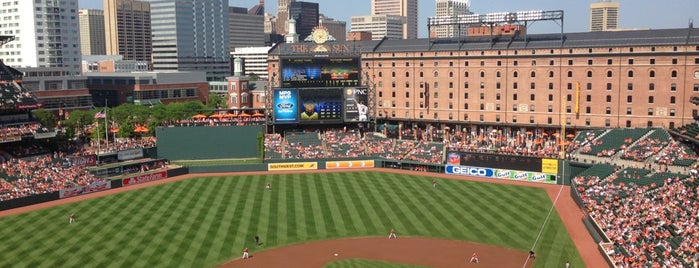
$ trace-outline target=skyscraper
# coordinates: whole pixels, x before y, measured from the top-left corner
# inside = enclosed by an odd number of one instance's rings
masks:
[[[288,28],[289,12],[288,8],[289,8],[290,3],[295,2],[295,0],[278,0],[277,10],[276,23],[276,34],[285,35],[288,33]]]
[[[611,0],[607,0],[590,4],[590,31],[603,31],[614,30],[618,29],[619,19],[619,10],[620,4],[617,2],[611,2]]]
[[[470,0],[436,0],[436,17],[455,17],[460,15],[464,15],[471,14],[469,9],[470,5]],[[451,37],[466,36],[467,30],[465,27],[460,28],[454,25],[446,25],[442,26],[438,26],[434,28],[434,36],[438,38],[446,38]]]
[[[334,37],[338,41],[345,41],[346,37],[347,29],[345,21],[341,21],[335,20],[324,15],[320,13],[319,18],[319,26],[323,26],[327,29],[329,34]]]
[[[106,53],[105,46],[105,39],[104,16],[102,10],[89,9],[81,9],[78,13],[80,32],[81,53],[84,55],[103,55]]]
[[[106,54],[111,55],[122,55],[124,60],[146,61],[151,62],[152,43],[151,28],[151,20],[150,3],[132,0],[104,0],[104,19],[106,35]]]
[[[151,25],[153,40],[153,70],[160,71],[201,71],[206,72],[208,81],[224,81],[226,76],[230,75],[229,54],[229,16],[228,1],[224,0],[146,0],[150,3],[151,13]]]
[[[242,47],[257,47],[264,46],[265,42],[264,23],[264,16],[260,15],[250,14],[247,8],[240,7],[229,7],[229,15],[230,49],[231,53],[235,48]]]
[[[416,39],[418,35],[418,0],[372,0],[371,5],[371,15],[385,15],[402,16],[407,20],[403,27],[403,39]]]
[[[319,18],[319,7],[318,3],[304,2],[298,1],[300,2],[293,2],[289,4],[289,17],[294,19],[296,22],[296,32],[299,36],[299,40],[304,40],[312,31],[314,27],[318,26]]]
[[[17,39],[0,47],[0,58],[6,65],[14,67],[62,67],[67,74],[79,75],[81,70],[81,59],[78,14],[78,0],[64,0],[60,1],[4,1],[0,11],[3,15],[3,25],[2,30],[5,35],[13,35]]]
[[[385,15],[371,15],[369,16],[352,16],[350,24],[350,32],[366,32],[371,33],[372,40],[380,40],[385,37],[389,39],[403,39],[403,25],[405,25],[405,17],[401,16]]]

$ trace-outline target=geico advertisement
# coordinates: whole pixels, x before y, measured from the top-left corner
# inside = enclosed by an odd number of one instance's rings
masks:
[[[496,170],[489,168],[475,167],[463,166],[457,166],[447,165],[445,169],[445,173],[448,174],[464,175],[473,176],[486,177],[493,178]]]

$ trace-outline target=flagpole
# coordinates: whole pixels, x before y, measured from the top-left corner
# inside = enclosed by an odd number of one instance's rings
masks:
[[[105,134],[106,150],[109,151],[109,140],[108,142],[109,136],[108,138],[109,132],[109,127],[107,117],[108,106],[107,105],[107,99],[105,99],[105,105],[104,109],[105,113]]]

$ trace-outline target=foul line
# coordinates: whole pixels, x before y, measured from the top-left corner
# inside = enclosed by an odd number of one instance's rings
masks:
[[[540,238],[553,210],[554,209],[557,202],[564,187],[562,184],[557,195],[552,204],[551,208],[550,208],[546,217],[532,246],[530,250],[533,251]],[[525,268],[530,258],[530,256],[527,252],[527,257],[522,267],[523,268]]]

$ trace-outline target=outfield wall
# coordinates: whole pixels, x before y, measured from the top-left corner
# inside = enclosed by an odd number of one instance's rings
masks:
[[[156,132],[157,138],[157,156],[160,158],[165,158],[171,161],[178,160],[230,159],[255,158],[261,158],[263,152],[260,151],[259,136],[264,137],[264,126],[256,125],[251,126],[203,126],[181,127],[158,127]]]

